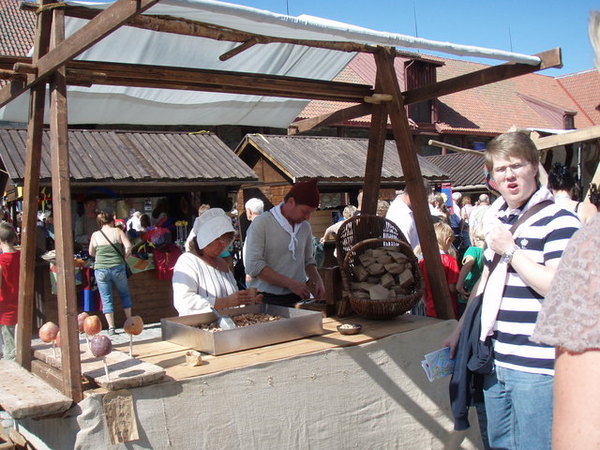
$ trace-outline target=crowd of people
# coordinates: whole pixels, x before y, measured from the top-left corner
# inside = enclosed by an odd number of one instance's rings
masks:
[[[598,285],[593,255],[597,250],[599,219],[594,204],[573,200],[575,182],[569,170],[558,163],[553,166],[547,187],[539,183],[539,152],[527,134],[511,131],[489,141],[485,153],[485,164],[498,191],[496,200],[491,201],[488,194],[481,194],[473,206],[471,197],[455,192],[449,200],[440,193],[430,195],[429,206],[439,251],[458,325],[444,343],[465,367],[457,367],[451,386],[453,411],[463,411],[469,405],[464,402],[464,374],[477,378],[483,395],[481,422],[486,427],[482,435],[488,448],[548,448],[563,438],[561,432],[578,433],[567,419],[570,411],[581,405],[568,394],[576,374],[588,379],[598,372],[586,365],[596,361],[600,335],[595,297]],[[202,204],[185,245],[185,251],[174,264],[172,280],[174,305],[180,315],[209,312],[213,310],[258,303],[290,306],[309,298],[321,299],[326,291],[317,268],[313,233],[309,221],[321,202],[316,179],[294,184],[281,203],[264,212],[264,203],[255,197],[245,204],[245,214],[250,223],[240,248],[241,277],[235,271],[233,238],[241,239],[238,225],[223,209]],[[135,239],[168,222],[167,210],[158,204],[152,214],[133,213],[127,220],[115,218],[112,213],[97,210],[96,200],[87,199],[74,227],[76,243],[86,248],[95,261],[94,270],[109,334],[115,334],[113,286],[118,290],[125,316],[131,317],[132,300],[128,288],[126,259],[131,253]],[[2,221],[0,228],[0,323],[4,358],[14,359],[14,329],[16,322],[19,266],[19,252],[15,246],[18,237],[10,224]],[[377,212],[396,224],[417,255],[420,244],[410,195],[404,190],[389,204],[380,202]],[[422,257],[419,264],[425,280],[423,304],[424,314],[437,317],[426,269]],[[467,361],[476,354],[473,339],[489,350],[486,368],[474,372]],[[342,219],[325,230],[322,240],[334,238],[344,220],[360,213],[360,205],[344,207]],[[44,240],[54,236],[51,214],[40,217],[45,225]],[[464,427],[464,417],[459,415],[455,427]],[[591,431],[584,437],[598,440],[598,434]],[[554,442],[552,436],[553,416],[555,420]],[[577,391],[580,401],[586,394]]]

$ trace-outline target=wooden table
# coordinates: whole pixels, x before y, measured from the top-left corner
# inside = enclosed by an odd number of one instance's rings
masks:
[[[435,319],[405,315],[393,320],[383,321],[377,321],[353,317],[347,319],[323,318],[324,335],[314,336],[292,341],[217,356],[202,354],[204,365],[193,367],[187,366],[185,359],[185,352],[191,349],[179,345],[157,339],[135,344],[134,353],[138,359],[161,367],[166,370],[166,375],[172,379],[179,380],[250,366],[255,364],[287,358],[337,347],[344,347],[371,342],[396,333],[402,333],[431,324],[439,322]],[[341,335],[336,328],[339,324],[351,322],[363,325],[362,333],[354,335]],[[124,345],[114,347],[125,352],[128,347]]]

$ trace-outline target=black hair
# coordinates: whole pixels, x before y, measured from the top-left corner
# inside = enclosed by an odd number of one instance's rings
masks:
[[[561,163],[555,163],[552,168],[549,174],[548,179],[548,187],[552,190],[562,190],[571,192],[574,188],[576,184],[575,179],[571,173],[568,167]]]

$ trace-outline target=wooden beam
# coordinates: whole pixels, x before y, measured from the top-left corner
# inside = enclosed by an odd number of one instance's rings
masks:
[[[386,103],[394,135],[410,198],[421,247],[426,263],[427,273],[433,296],[434,303],[438,318],[445,319],[454,318],[448,286],[439,254],[439,250],[433,227],[432,219],[429,212],[427,194],[418,162],[416,148],[412,138],[408,119],[394,68],[394,57],[392,49],[382,47],[375,57],[378,75],[380,75],[384,92],[393,95],[393,101]]]
[[[166,15],[144,15],[140,14],[127,20],[124,25],[137,28],[174,34],[207,38],[215,40],[232,42],[247,43],[252,45],[278,43],[301,45],[318,48],[349,52],[373,52],[377,49],[371,45],[352,42],[334,41],[305,40],[265,36],[202,22]],[[91,20],[99,14],[99,10],[76,6],[67,6],[64,12],[67,16]],[[225,60],[246,49],[249,45],[246,45],[238,51],[227,52],[221,60]],[[407,56],[420,57],[415,53],[407,52]]]
[[[334,101],[362,102],[364,97],[372,95],[373,89],[369,85],[292,77],[201,69],[102,62],[84,61],[69,61],[67,65],[67,84],[94,84],[192,90],[292,98],[315,99]],[[27,58],[0,56],[0,69],[8,68],[17,64],[27,68]]]
[[[484,156],[484,152],[460,147],[450,144],[442,142],[435,140],[429,140],[427,145],[440,147],[445,148],[458,152],[471,154],[475,154],[478,156]]]
[[[372,109],[372,105],[364,103],[360,104],[315,117],[302,120],[292,123],[288,128],[288,134],[293,135],[308,131],[312,129],[326,126],[371,114]]]
[[[105,10],[101,11],[94,19],[89,22],[50,52],[46,53],[34,62],[37,69],[37,76],[29,80],[16,96],[14,87],[6,86],[0,91],[0,107],[4,106],[13,99],[42,81],[55,70],[87,49],[119,27],[130,18],[146,10],[158,2],[158,0],[118,0]]]
[[[531,65],[516,63],[507,63],[483,69],[423,87],[410,90],[403,93],[404,101],[405,104],[412,104],[473,88],[500,81],[548,68],[556,67],[558,68],[562,67],[561,51],[559,47],[534,55],[540,57],[541,61],[538,65]]]
[[[381,181],[381,177],[387,129],[387,106],[383,103],[373,105],[372,114],[367,153],[361,210],[361,214],[376,215],[378,198]],[[376,91],[381,93],[381,82],[376,79]]]
[[[83,400],[78,322],[77,297],[73,281],[75,277],[71,203],[70,175],[68,141],[67,98],[66,70],[63,66],[56,70],[50,80],[50,137],[53,217],[56,229],[61,231],[55,235],[56,248],[58,317],[61,336],[62,374],[62,392],[76,402]],[[56,48],[64,39],[64,11],[60,9],[53,9],[53,30],[51,48]]]
[[[42,137],[46,89],[44,83],[34,86],[31,90],[28,128],[25,159],[25,164],[23,194],[23,210],[21,227],[21,244],[20,277],[18,297],[18,325],[16,335],[16,360],[24,369],[31,370],[31,347],[33,316],[34,283],[35,277],[37,203],[41,163]],[[51,11],[45,11],[38,15],[32,61],[36,62],[48,51],[51,21]],[[43,5],[53,0],[41,0]],[[11,88],[8,86],[3,89]]]
[[[560,134],[548,136],[533,140],[539,150],[546,150],[554,147],[592,140],[600,138],[600,125],[596,125],[587,128],[575,130]]]

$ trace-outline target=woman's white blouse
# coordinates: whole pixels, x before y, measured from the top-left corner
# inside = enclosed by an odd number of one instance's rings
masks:
[[[237,284],[231,271],[225,273],[207,264],[201,259],[192,253],[186,252],[179,257],[175,265],[172,282],[174,305],[180,316],[210,312],[210,307],[214,305],[217,298],[225,297],[237,291]]]

